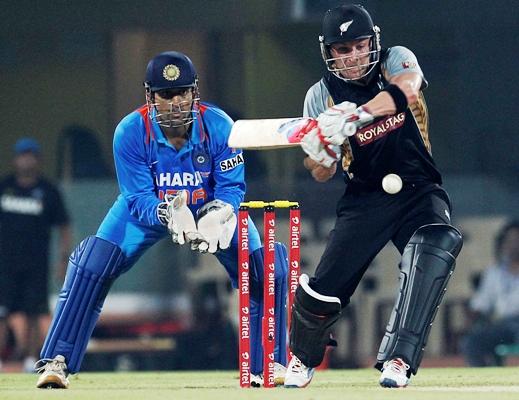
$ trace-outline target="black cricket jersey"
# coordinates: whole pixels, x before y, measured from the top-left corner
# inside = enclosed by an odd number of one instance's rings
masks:
[[[23,188],[18,185],[14,176],[10,175],[0,181],[0,263],[4,264],[3,268],[15,265],[19,268],[33,268],[37,266],[46,267],[48,263],[48,255],[51,226],[67,224],[69,220],[62,198],[58,190],[47,180],[41,177],[32,188]]]
[[[390,173],[394,173],[400,176],[405,183],[436,183],[441,184],[441,176],[431,155],[431,149],[428,134],[428,117],[425,99],[421,91],[419,100],[404,112],[376,119],[372,124],[361,129],[353,136],[348,139],[343,146],[343,166],[349,187],[364,190],[381,190],[381,182],[384,176]],[[347,101],[360,105],[366,103],[378,94],[388,83],[383,77],[379,62],[368,84],[364,85],[344,81],[338,78],[331,73],[327,73],[322,79],[332,99],[335,104]]]

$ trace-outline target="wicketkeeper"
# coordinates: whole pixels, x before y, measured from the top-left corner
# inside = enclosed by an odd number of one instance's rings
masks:
[[[175,244],[191,246],[194,251],[213,253],[227,271],[234,287],[237,288],[237,253],[236,212],[245,194],[244,159],[241,150],[228,147],[227,141],[233,121],[220,108],[200,101],[197,74],[191,60],[182,53],[172,51],[159,54],[150,61],[147,67],[145,83],[146,104],[129,114],[120,122],[115,131],[113,149],[120,194],[95,234],[84,239],[71,254],[64,284],[58,299],[53,321],[42,349],[37,387],[67,388],[69,384],[67,376],[79,371],[87,345],[111,285],[120,274],[130,269],[145,251],[160,240],[170,236]],[[249,240],[251,283],[251,361],[252,385],[262,384],[262,356],[261,333],[263,274],[263,251],[257,230],[249,220]],[[276,242],[276,326],[275,377],[281,384],[285,375],[286,353],[286,311],[285,307],[287,263],[286,247]]]

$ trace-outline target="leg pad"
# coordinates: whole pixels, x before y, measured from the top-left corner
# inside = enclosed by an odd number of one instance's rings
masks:
[[[79,370],[88,342],[97,321],[110,286],[123,269],[125,258],[121,250],[117,245],[95,236],[90,236],[79,244],[70,256],[65,281],[60,293],[51,325],[41,352],[41,359],[47,358],[51,359],[60,354],[64,356],[70,373],[74,373]]]
[[[294,303],[292,309],[292,313],[290,339],[290,347],[293,353],[308,367],[312,368],[318,366],[322,361],[325,353],[326,347],[330,340],[330,334],[332,325],[337,321],[341,313],[341,301],[336,297],[322,295],[316,292],[308,285],[309,279],[307,275],[303,274],[300,278],[300,284],[296,290]]]
[[[450,225],[442,224],[433,224],[420,227],[413,235],[404,250],[400,267],[400,292],[378,352],[376,368],[381,369],[384,361],[400,357],[404,359],[410,366],[410,372],[415,374],[421,361],[431,326],[446,289],[447,283],[455,268],[455,260],[462,247],[462,238],[460,232]]]

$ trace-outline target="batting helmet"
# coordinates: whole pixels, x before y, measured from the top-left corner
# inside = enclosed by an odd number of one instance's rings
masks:
[[[366,39],[371,38],[370,45],[369,62],[366,66],[365,74],[355,79],[359,79],[368,75],[379,60],[380,50],[380,29],[373,22],[372,18],[365,8],[360,5],[344,5],[328,10],[324,16],[322,26],[322,33],[319,38],[322,56],[327,66],[328,70],[332,72],[341,79],[348,80],[338,73],[346,68],[338,68],[335,64],[336,59],[332,58],[329,50],[329,46],[334,43]]]

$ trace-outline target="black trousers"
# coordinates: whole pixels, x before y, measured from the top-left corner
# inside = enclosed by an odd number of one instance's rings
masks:
[[[450,224],[450,203],[447,193],[439,185],[431,183],[418,186],[412,185],[406,186],[397,194],[390,194],[380,191],[357,193],[345,193],[337,205],[337,218],[334,228],[331,232],[324,252],[313,277],[310,281],[310,286],[319,293],[340,298],[343,308],[347,305],[369,265],[375,257],[388,242],[392,241],[401,254],[412,235],[420,226],[436,223]]]

